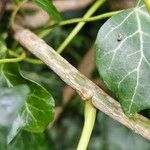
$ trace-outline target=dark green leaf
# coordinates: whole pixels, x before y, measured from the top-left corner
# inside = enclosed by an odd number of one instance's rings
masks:
[[[50,145],[44,133],[40,134],[33,134],[25,131],[21,131],[17,136],[12,142],[10,145],[7,145],[7,137],[12,124],[17,116],[20,109],[23,105],[24,104],[26,99],[29,92],[29,88],[26,86],[15,86],[17,87],[9,88],[0,88],[0,131],[0,149],[3,150],[9,149],[10,150],[24,150],[28,149],[29,150],[33,150],[33,146],[35,150],[48,150],[50,146]]]
[[[17,87],[9,88],[0,88],[0,115],[1,113],[0,120],[0,126],[10,126],[14,119],[17,117],[19,109],[22,107],[25,102],[26,99],[29,92],[29,88],[26,86],[15,86]]]
[[[9,88],[4,88],[0,87],[0,120],[0,149],[2,150],[6,150],[7,148],[7,137],[9,130],[10,129],[12,124],[17,116],[19,111],[25,102],[26,99],[29,92],[29,88],[26,86],[15,86],[17,87]]]
[[[4,127],[0,127],[0,149],[3,150],[28,150],[26,149],[31,150],[35,149],[38,150],[49,150],[52,146],[52,145],[48,140],[46,135],[45,134],[45,133],[36,134],[30,133],[26,131],[21,131],[12,142],[8,145],[7,144],[7,138],[8,132],[8,128]]]
[[[16,120],[11,131],[10,136],[10,140],[14,138],[14,136],[18,133],[20,129],[24,129],[28,131],[35,132],[43,132],[49,123],[53,120],[54,114],[54,101],[51,95],[42,87],[38,84],[32,81],[30,81],[26,79],[20,74],[19,69],[17,64],[5,64],[3,67],[3,73],[5,76],[8,82],[11,86],[14,86],[22,84],[26,84],[29,86],[30,90],[26,103],[21,111],[19,116]]]
[[[52,145],[51,147],[50,143],[47,138],[45,134],[46,133],[35,134],[24,131],[21,131],[8,147],[9,147],[9,150],[28,150],[26,149],[31,150],[47,150],[51,149]]]
[[[47,88],[45,89],[49,89],[50,92],[53,93],[54,98],[55,96],[55,101],[56,105],[60,105],[62,104],[63,88],[65,85],[63,81],[54,73],[49,71],[40,72],[40,74],[35,72],[31,72],[27,71],[29,72],[23,72],[23,73],[27,78],[35,81],[39,83],[45,87]]]
[[[0,37],[0,59],[1,59],[5,58],[6,54],[7,48],[3,39]],[[1,76],[1,70],[2,64],[0,64],[0,81],[2,79]],[[1,86],[1,81],[0,84]]]
[[[150,64],[150,15],[148,14],[144,4],[139,0],[136,8],[125,10],[109,19],[102,27],[99,32],[97,37],[96,44],[96,64],[100,75],[108,87],[115,95],[119,100],[123,108],[124,112],[128,115],[134,115],[135,113],[145,109],[149,109],[150,107]]]
[[[58,21],[61,19],[59,18],[61,18],[59,13],[55,7],[52,2],[52,0],[33,0],[33,2],[34,2],[40,7],[44,10],[51,16]]]
[[[5,57],[7,48],[3,40],[0,38],[0,59],[4,58]]]

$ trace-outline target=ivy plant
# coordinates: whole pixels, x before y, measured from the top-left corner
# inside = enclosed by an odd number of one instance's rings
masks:
[[[104,7],[105,0],[96,0],[96,2],[89,1],[90,7],[83,17],[63,20],[61,16],[68,18],[67,13],[60,14],[56,7],[64,7],[63,3],[57,6],[52,0],[21,0],[23,1],[16,0],[9,3],[0,2],[0,9],[7,11],[5,13],[0,11],[0,16],[4,14],[0,21],[0,120],[0,149],[5,150],[35,150],[33,149],[42,150],[69,149],[86,150],[89,144],[89,149],[112,150],[138,149],[149,150],[150,146],[149,140],[150,130],[149,109],[150,111],[150,0],[136,0],[131,8],[103,13],[97,10],[103,5],[103,10],[108,9]],[[19,24],[19,18],[33,16],[37,13],[42,12],[41,9],[48,13],[42,18],[49,18],[51,22],[43,26],[32,31],[24,29],[23,23]],[[88,49],[92,41],[91,36],[94,40],[95,57],[94,62],[99,73],[98,78],[100,85],[105,91],[101,90],[98,86],[81,74],[77,69],[67,62],[68,59],[75,67],[81,59],[81,64],[78,69],[84,72],[87,76],[95,79],[97,76],[96,70],[89,71],[91,66],[93,67],[92,61],[93,55],[89,54],[85,57],[86,61],[82,58],[85,53],[84,49]],[[108,115],[144,137],[139,136],[133,132],[122,126],[99,112],[97,114],[97,109],[101,110]],[[64,11],[69,10],[74,8],[77,1],[70,0]],[[86,30],[78,36],[77,34],[87,22],[93,22],[91,28],[89,23]],[[84,126],[80,137],[79,126],[84,115]],[[64,29],[62,26],[74,24],[77,23],[71,32],[72,26]],[[65,86],[64,81],[80,95],[76,96],[71,88]],[[76,12],[69,13],[69,18],[73,15],[84,13],[83,12]],[[96,23],[96,21],[109,18],[106,22]],[[67,60],[58,55],[65,51],[64,56]],[[96,16],[91,16],[97,11],[101,14]],[[77,48],[82,46],[81,51],[73,51]],[[12,14],[10,18],[6,15],[12,10]],[[95,127],[91,141],[90,138],[95,123]],[[57,47],[56,52],[49,45]],[[84,7],[82,2],[79,0],[80,7]],[[84,107],[81,99],[85,99]],[[96,34],[99,27],[101,25],[96,38]],[[52,71],[47,68],[45,64],[49,67]],[[54,29],[59,27],[59,31]],[[57,39],[57,43],[52,41]],[[61,45],[57,44],[63,41]],[[72,103],[69,99],[73,99]],[[34,58],[34,55],[39,58]],[[111,0],[107,2],[110,4]],[[36,36],[35,33],[41,37]]]
[[[107,86],[118,99],[123,107],[124,112],[128,115],[133,115],[138,112],[142,110],[150,108],[150,88],[149,84],[150,80],[150,62],[149,55],[150,57],[149,48],[150,32],[149,28],[150,24],[149,19],[150,21],[150,16],[148,13],[144,3],[140,0],[138,0],[135,8],[125,10],[114,16],[105,23],[101,28],[98,34],[96,42],[96,62],[99,73],[102,78]]]

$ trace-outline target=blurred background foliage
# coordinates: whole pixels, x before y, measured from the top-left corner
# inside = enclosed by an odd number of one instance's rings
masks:
[[[64,90],[67,86],[59,77],[45,66],[46,65],[40,64],[36,65],[25,62],[20,62],[21,68],[23,75],[39,83],[44,86],[47,90],[51,92],[55,100],[56,108],[65,106],[63,110],[57,121],[51,128],[51,126],[42,134],[32,134],[25,131],[22,131],[8,147],[6,144],[6,136],[8,132],[8,128],[0,126],[0,150],[5,150],[7,149],[14,150],[72,150],[76,148],[80,135],[82,130],[84,117],[83,115],[84,105],[82,100],[77,94],[73,92],[69,98],[67,104],[65,104],[64,99],[64,94],[69,94]],[[88,149],[91,150],[150,150],[150,143],[144,139],[110,118],[101,112],[98,112],[94,130],[89,145]],[[62,56],[68,60],[72,64],[76,67],[78,67],[83,59],[93,46],[98,31],[101,26],[106,20],[102,20],[94,22],[90,23],[87,23],[84,27],[70,43],[62,54]],[[67,26],[61,27],[56,28],[51,31],[47,31],[46,34],[43,38],[45,41],[55,49],[57,49],[61,43],[65,40],[74,27],[76,25],[71,25]],[[13,40],[12,36],[12,32],[9,26],[9,22],[11,11],[5,11],[1,19],[0,24],[0,36],[5,42],[8,49],[12,49],[19,52],[21,49],[19,45]],[[129,0],[108,0],[95,14],[99,14],[113,10],[121,9],[132,6],[135,1]],[[82,9],[61,13],[62,19],[69,19],[77,17],[82,17],[87,10],[91,6],[86,6],[88,7]],[[94,67],[88,76],[95,82],[104,89],[106,89],[99,79],[97,72]],[[34,29],[34,32],[41,36],[46,33],[42,26],[41,28]],[[21,16],[27,13],[34,13],[23,9],[19,12]],[[4,81],[0,77],[0,88],[5,85]],[[149,111],[145,111],[141,112],[147,117],[149,117]],[[86,63],[90,62],[93,56],[91,53],[90,58],[86,59]],[[80,71],[84,73],[88,66],[87,66]],[[31,54],[27,52],[27,56],[34,58]],[[0,114],[7,113],[0,110]],[[13,0],[17,3],[19,0]]]

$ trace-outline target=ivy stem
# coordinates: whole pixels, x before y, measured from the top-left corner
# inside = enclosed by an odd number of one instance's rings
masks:
[[[75,28],[74,28],[70,34],[65,40],[59,47],[57,50],[58,53],[61,53],[70,42],[82,28],[85,24],[85,22],[80,22],[80,24],[79,22]],[[94,14],[92,13],[96,13],[94,12],[106,1],[104,0],[97,0],[90,8],[83,17],[84,18],[88,18]]]
[[[84,122],[84,126],[82,132],[79,142],[77,149],[78,150],[86,150],[91,136],[95,121],[96,115],[96,108],[92,107],[94,106],[92,105],[90,100],[86,100],[88,101],[85,101],[84,117],[85,118]]]
[[[15,9],[12,14],[10,19],[10,23],[13,30],[15,31],[16,27],[15,23],[15,19],[17,14],[20,9],[28,0],[23,0]]]
[[[36,64],[39,65],[44,63],[40,60],[38,59],[28,58],[30,57],[26,57],[22,60],[24,61],[32,64]],[[8,51],[9,55],[16,57],[19,57],[19,54],[18,54],[12,50],[9,49]],[[24,51],[24,53],[25,53],[25,52]]]
[[[25,59],[26,55],[24,52],[18,57],[16,58],[10,58],[2,59],[0,60],[0,64],[7,63],[14,63],[19,62]]]
[[[146,6],[149,13],[150,13],[150,0],[144,0],[144,2]]]
[[[120,9],[119,11],[115,11],[106,13],[91,17],[87,18],[77,18],[66,20],[60,22],[46,27],[45,29],[50,29],[66,25],[68,25],[81,22],[90,22],[103,19],[106,18],[108,18],[122,11]]]

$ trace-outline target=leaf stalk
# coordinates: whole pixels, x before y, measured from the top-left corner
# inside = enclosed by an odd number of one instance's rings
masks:
[[[84,122],[84,126],[82,132],[81,137],[79,141],[79,143],[77,149],[78,150],[86,150],[91,136],[94,126],[96,115],[96,108],[92,107],[94,106],[92,105],[90,100],[86,101],[85,102],[84,117],[85,118]]]

